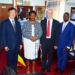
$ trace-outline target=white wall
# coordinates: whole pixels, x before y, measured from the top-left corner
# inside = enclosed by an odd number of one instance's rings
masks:
[[[0,0],[0,3],[7,4],[12,4],[12,0]]]
[[[71,13],[71,7],[75,7],[75,0],[68,0],[67,2],[66,0],[65,8],[65,12],[67,12]],[[75,21],[71,21],[71,22],[75,24]]]
[[[18,0],[18,4],[20,5],[24,5],[22,4],[29,6],[27,5],[32,6],[45,6],[45,0]],[[0,3],[5,4],[12,4],[14,0],[0,0]],[[28,2],[28,5],[25,3]]]
[[[45,0],[30,0],[30,5],[33,6],[45,6]]]
[[[61,23],[63,20],[63,15],[65,11],[65,0],[61,0],[60,3],[60,7],[58,11],[59,13],[58,19]]]

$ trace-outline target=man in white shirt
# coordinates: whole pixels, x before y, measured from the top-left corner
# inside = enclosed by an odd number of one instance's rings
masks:
[[[43,34],[41,38],[41,42],[42,52],[42,71],[45,72],[45,71],[50,72],[51,70],[52,63],[53,57],[53,53],[54,47],[55,49],[57,44],[58,30],[59,22],[57,20],[53,19],[52,15],[53,17],[53,10],[49,8],[46,10],[46,18],[45,19],[41,21],[42,31],[43,29]]]

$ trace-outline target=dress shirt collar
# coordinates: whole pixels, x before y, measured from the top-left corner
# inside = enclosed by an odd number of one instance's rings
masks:
[[[49,19],[47,17],[47,21],[50,21],[48,20],[53,21],[53,18]]]
[[[63,24],[67,25],[69,22],[68,20],[67,22],[63,22]]]
[[[13,23],[11,22],[16,20],[12,19],[9,17],[10,22]]]

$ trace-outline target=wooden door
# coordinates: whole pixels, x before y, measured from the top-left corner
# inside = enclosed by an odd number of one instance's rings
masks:
[[[8,10],[11,6],[12,8],[12,5],[7,4],[9,5],[4,4],[0,4],[0,20],[5,20],[8,16]]]

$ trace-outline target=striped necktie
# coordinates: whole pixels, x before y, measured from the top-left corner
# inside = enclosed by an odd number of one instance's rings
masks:
[[[15,28],[16,24],[15,26],[15,22],[16,21],[12,20],[12,25],[14,30],[16,31],[16,26]]]

